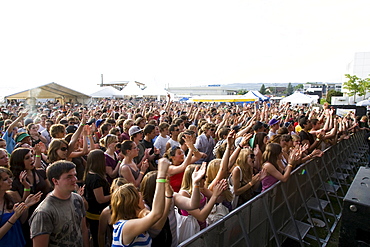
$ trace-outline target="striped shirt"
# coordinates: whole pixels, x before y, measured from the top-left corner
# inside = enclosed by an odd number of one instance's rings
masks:
[[[122,247],[120,246],[129,247],[140,246],[144,247],[147,246],[151,246],[152,240],[148,233],[147,232],[140,234],[136,237],[133,240],[129,245],[124,245],[122,242],[122,229],[127,220],[120,220],[114,224],[113,235],[112,247]]]

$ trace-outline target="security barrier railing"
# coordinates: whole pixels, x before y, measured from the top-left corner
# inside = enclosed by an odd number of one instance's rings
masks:
[[[340,219],[342,210],[342,200],[359,167],[368,163],[368,148],[365,138],[365,132],[361,131],[325,150],[323,156],[301,165],[294,170],[287,182],[279,182],[264,192],[233,211],[218,221],[182,243],[178,246],[204,246],[208,247],[227,246],[280,246],[288,238],[294,239],[302,246],[308,245],[321,246],[326,246]]]

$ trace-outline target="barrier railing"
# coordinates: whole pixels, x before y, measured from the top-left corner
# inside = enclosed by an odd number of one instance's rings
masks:
[[[288,237],[297,241],[302,245],[311,244],[322,246],[326,246],[340,219],[342,210],[342,200],[359,167],[367,164],[368,147],[364,137],[365,132],[357,132],[348,139],[340,142],[324,151],[324,155],[299,166],[291,175],[288,181],[284,183],[279,182],[264,192],[233,211],[218,221],[182,243],[178,246],[208,246],[212,247],[223,246],[280,246]]]

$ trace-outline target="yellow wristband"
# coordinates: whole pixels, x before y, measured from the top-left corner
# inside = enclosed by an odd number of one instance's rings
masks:
[[[36,158],[41,157],[41,155],[35,155]]]
[[[291,164],[288,164],[288,167],[294,168],[293,167]]]
[[[159,183],[167,183],[167,179],[156,179],[156,182]]]
[[[26,189],[28,188],[24,188],[24,191],[31,191],[31,189],[30,188]]]
[[[140,174],[144,175],[146,174],[142,171],[140,171]]]

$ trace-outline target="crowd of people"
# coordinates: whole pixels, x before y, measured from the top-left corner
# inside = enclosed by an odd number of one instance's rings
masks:
[[[287,182],[291,173],[298,165],[322,156],[324,150],[342,140],[349,138],[352,133],[361,129],[370,130],[367,116],[357,116],[351,111],[345,116],[337,116],[334,110],[325,105],[320,107],[282,105],[265,102],[247,104],[193,103],[172,102],[170,97],[164,102],[145,100],[134,103],[130,101],[107,99],[88,105],[54,102],[40,102],[35,106],[28,106],[21,102],[10,101],[2,108],[0,150],[0,246],[174,246],[198,231],[205,228],[233,210],[274,185],[278,181]],[[185,227],[185,218],[191,219],[192,224]]]

